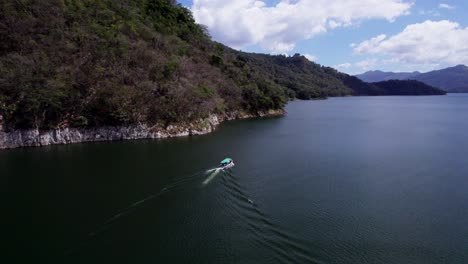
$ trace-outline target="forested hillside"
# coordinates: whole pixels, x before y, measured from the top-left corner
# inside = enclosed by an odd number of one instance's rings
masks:
[[[331,96],[337,96],[350,95],[355,92],[348,87],[338,78],[338,72],[332,68],[320,66],[320,65],[310,61],[299,54],[289,57],[282,55],[273,56],[264,54],[242,53],[237,52],[239,54],[239,58],[245,59],[252,71],[258,72],[266,79],[272,80],[283,87],[287,88],[287,93],[289,97],[295,97],[301,99],[324,98]],[[237,53],[233,49],[231,52]]]
[[[309,61],[304,57],[297,54],[291,57],[247,53],[236,51],[211,40],[205,28],[196,24],[189,10],[170,0],[8,0],[0,2],[0,116],[7,130],[27,128],[92,127],[108,125],[123,125],[139,123],[168,125],[172,123],[185,122],[205,117],[212,113],[222,113],[239,110],[254,114],[271,109],[281,109],[290,98],[312,99],[330,96],[379,94],[375,87],[362,82],[367,93],[362,92],[363,87],[350,85],[346,80],[355,78]]]
[[[429,72],[418,75],[413,78],[411,78],[444,90],[448,92],[468,92],[468,67],[464,65],[459,65],[447,68],[439,70]]]
[[[416,72],[395,72],[369,71],[365,73],[357,75],[355,76],[367,82],[377,82],[391,80],[416,80],[445,91],[454,93],[459,92],[468,92],[468,67],[464,65],[459,65],[439,70],[436,70],[424,73]]]
[[[403,80],[414,79],[413,77],[418,76],[416,75],[422,74],[421,73],[417,71],[411,72],[387,72],[376,70],[374,71],[368,71],[364,73],[356,75],[355,76],[364,81],[369,82],[375,82],[391,80]]]
[[[169,123],[195,119],[213,113],[243,109],[251,112],[282,108],[286,101],[284,88],[245,67],[233,54],[224,52],[224,46],[211,41],[203,28],[195,23],[189,10],[183,8],[172,1],[160,0],[121,0],[117,1],[95,0],[52,0],[22,1],[2,1],[0,9],[0,110],[8,128],[50,128],[60,126],[90,126],[115,125],[139,122],[154,123]]]
[[[371,83],[384,91],[383,95],[445,95],[447,92],[431,86],[419,81],[413,80],[391,80],[373,83]]]

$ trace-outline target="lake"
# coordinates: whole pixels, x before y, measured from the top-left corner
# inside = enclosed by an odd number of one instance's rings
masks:
[[[6,230],[2,238],[5,252],[1,257],[3,263],[284,263],[468,263],[468,94],[442,96],[400,97],[358,97],[336,98],[320,101],[295,101],[288,104],[286,117],[243,120],[223,123],[214,134],[186,138],[81,144],[0,151],[0,185],[4,197],[2,216]],[[237,165],[230,171],[208,171],[226,157],[232,157]]]

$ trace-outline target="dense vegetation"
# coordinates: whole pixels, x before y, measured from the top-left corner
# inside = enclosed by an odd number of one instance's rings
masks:
[[[459,65],[447,68],[426,73],[421,74],[411,78],[439,88],[449,92],[468,92],[468,67],[464,65]]]
[[[395,73],[393,72],[371,71],[355,76],[367,82],[376,82],[390,80],[416,80],[441,89],[448,92],[468,92],[468,67],[464,65],[458,65],[456,66],[424,73],[416,72],[399,72]]]
[[[414,80],[391,80],[387,81],[379,82],[372,84],[385,91],[385,95],[445,95],[446,92],[437,88],[428,85],[422,82]]]
[[[324,67],[310,61],[299,54],[289,57],[282,55],[273,56],[264,54],[242,53],[238,52],[238,56],[246,61],[251,70],[260,74],[263,78],[271,80],[283,87],[287,88],[287,93],[290,98],[306,99],[319,98],[325,98],[328,96],[339,96],[350,95],[354,93],[352,89],[348,88],[337,76],[338,72],[332,68]]]
[[[30,128],[45,129],[70,126],[79,127],[141,123],[167,125],[171,123],[190,121],[205,117],[212,113],[221,113],[238,110],[254,113],[271,109],[281,109],[289,98],[311,99],[345,95],[382,94],[378,88],[356,80],[331,68],[320,66],[297,54],[291,57],[253,54],[236,51],[211,40],[204,27],[196,24],[189,10],[170,0],[7,0],[0,2],[0,114],[7,129]]]
[[[49,128],[63,126],[88,126],[115,125],[141,122],[165,124],[193,120],[214,113],[243,109],[252,112],[282,108],[286,102],[285,89],[245,67],[241,67],[236,55],[224,52],[224,46],[211,41],[203,28],[195,23],[189,10],[183,8],[172,1],[162,0],[122,0],[116,1],[96,0],[19,0],[15,1],[3,1],[0,5],[0,106],[0,112],[9,128]]]
[[[368,71],[364,73],[356,75],[355,76],[364,81],[369,82],[375,82],[391,80],[405,80],[410,79],[422,73],[417,71],[411,72],[387,72],[376,70],[374,71]]]

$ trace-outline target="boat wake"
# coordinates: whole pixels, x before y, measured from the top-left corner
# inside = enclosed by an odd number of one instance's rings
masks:
[[[291,233],[286,231],[272,221],[270,217],[261,211],[259,207],[247,194],[245,190],[240,184],[232,172],[228,171],[224,171],[225,177],[222,178],[222,184],[228,194],[230,194],[225,196],[229,199],[226,206],[229,206],[235,217],[240,218],[242,223],[245,223],[253,238],[252,244],[256,247],[263,248],[272,253],[271,256],[275,263],[324,263],[314,257],[309,248],[306,242],[297,237]]]
[[[210,169],[205,172],[207,173],[211,173],[205,180],[202,185],[206,185],[212,181],[221,171],[225,171],[228,169],[232,168],[234,165],[234,163],[232,159],[230,158],[226,158],[221,161],[219,166],[216,168]]]
[[[208,171],[206,172],[211,174],[204,180],[202,184],[205,185],[209,184],[222,170],[223,172],[223,169],[221,168],[214,168],[216,169],[206,170]]]
[[[252,236],[251,243],[253,247],[267,251],[273,262],[278,263],[323,263],[316,258],[314,258],[306,242],[286,231],[272,221],[268,215],[262,212],[257,204],[247,193],[233,173],[229,170],[218,167],[206,170],[200,171],[173,181],[156,192],[147,196],[144,198],[135,202],[113,215],[101,225],[93,231],[88,233],[78,245],[65,252],[65,257],[82,248],[102,233],[111,228],[113,224],[123,217],[127,216],[139,208],[146,203],[167,193],[188,187],[201,186],[193,182],[200,181],[205,177],[201,183],[202,187],[206,186],[214,180],[218,175],[222,175],[219,182],[227,195],[224,196],[225,206],[229,208],[234,217],[240,219],[242,223]]]
[[[206,173],[210,173],[215,171],[219,169],[220,168],[214,168],[212,169],[206,170]]]
[[[95,231],[89,233],[88,236],[92,237],[108,229],[111,224],[120,218],[129,214],[143,204],[166,193],[173,191],[177,189],[185,187],[187,184],[204,176],[209,175],[201,184],[205,185],[209,184],[221,171],[226,171],[222,168],[217,167],[211,169],[199,171],[195,173],[178,179],[170,183],[161,189],[157,192],[149,195],[144,198],[133,203],[129,206],[123,209],[111,217],[99,228]]]
[[[215,169],[205,170],[199,171],[190,175],[176,179],[162,188],[158,191],[154,193],[148,195],[144,198],[133,203],[127,207],[119,211],[110,217],[102,224],[94,230],[88,233],[81,243],[73,248],[65,251],[65,255],[69,255],[89,242],[94,238],[107,230],[111,228],[112,224],[124,217],[129,215],[140,207],[144,204],[167,193],[184,188],[194,181],[198,180],[209,172],[213,172],[203,183],[207,182],[205,185],[209,183],[219,172],[219,168],[213,168]]]

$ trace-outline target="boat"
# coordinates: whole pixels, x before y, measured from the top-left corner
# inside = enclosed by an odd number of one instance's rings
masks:
[[[228,169],[233,167],[234,165],[234,163],[232,159],[230,158],[226,158],[220,162],[219,168],[224,169]]]

